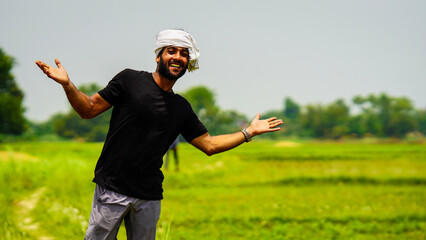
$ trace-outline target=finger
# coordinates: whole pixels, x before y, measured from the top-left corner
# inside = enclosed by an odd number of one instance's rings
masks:
[[[271,125],[272,128],[278,127],[283,124],[281,123],[283,122],[278,121],[277,122],[273,122]]]
[[[35,62],[39,68],[43,68],[42,67],[44,64],[42,61],[38,60]]]
[[[282,124],[283,123],[277,122],[273,123],[272,123],[269,125],[271,129],[271,126],[273,128],[278,126]]]
[[[59,67],[57,68],[62,68],[62,65],[58,58],[56,58],[55,60],[55,64]]]
[[[280,119],[277,119],[269,121],[270,124],[275,123],[280,123],[284,122]]]
[[[268,122],[278,119],[276,117],[270,117],[272,118],[268,118],[267,120]]]
[[[259,120],[261,116],[260,112],[259,114],[258,112],[255,118],[255,119]]]
[[[273,128],[269,129],[269,132],[273,132],[278,131],[282,128],[277,127],[279,128]]]
[[[45,62],[37,61],[36,63],[39,67],[43,67],[48,65],[44,63]]]
[[[38,61],[40,62],[36,62],[40,69],[45,73],[47,73],[47,72],[50,67],[50,66],[44,63],[44,62]]]
[[[50,69],[50,66],[46,64],[45,63],[42,67],[43,72],[48,73]]]

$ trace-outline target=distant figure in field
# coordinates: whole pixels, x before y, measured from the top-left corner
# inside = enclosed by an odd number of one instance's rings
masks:
[[[81,117],[87,119],[93,118],[113,107],[108,134],[96,166],[93,181],[96,185],[91,212],[85,240],[105,240],[116,239],[121,223],[125,223],[127,238],[133,240],[155,240],[157,223],[159,219],[163,192],[162,184],[164,176],[161,170],[163,157],[175,139],[181,134],[186,141],[209,156],[229,150],[251,140],[254,136],[279,130],[283,120],[274,117],[261,120],[259,113],[248,127],[233,133],[215,136],[211,136],[206,128],[194,112],[189,102],[172,89],[178,79],[184,75],[186,70],[191,71],[198,69],[199,50],[193,37],[184,30],[162,30],[158,35],[154,50],[157,66],[154,72],[125,69],[112,78],[106,87],[91,96],[84,94],[71,82],[67,72],[58,59],[54,59],[57,67],[53,67],[41,61],[35,61],[40,69],[50,78],[62,85],[70,104]],[[245,92],[245,97],[259,98],[254,88],[252,92]],[[217,62],[216,71],[220,71],[221,62]],[[249,72],[251,68],[235,70]],[[229,79],[233,81],[244,81],[244,79]]]
[[[164,166],[166,170],[168,169],[169,159],[169,155],[171,151],[173,151],[173,155],[175,160],[175,170],[178,171],[179,171],[179,166],[178,151],[177,153],[178,148],[178,146],[177,148],[179,141],[177,137],[175,140],[170,146],[167,152],[165,157],[165,161]]]

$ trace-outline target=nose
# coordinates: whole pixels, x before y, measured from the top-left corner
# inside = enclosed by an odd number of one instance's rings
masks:
[[[181,52],[179,51],[178,50],[174,56],[175,60],[176,59],[182,60],[180,59],[184,58]]]

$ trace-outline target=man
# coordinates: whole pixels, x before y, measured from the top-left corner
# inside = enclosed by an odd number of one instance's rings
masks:
[[[179,139],[177,137],[173,143],[172,143],[167,152],[165,157],[164,168],[165,169],[167,170],[168,169],[169,159],[170,152],[172,151],[173,153],[175,165],[175,170],[178,171],[179,171],[179,167],[178,150]]]
[[[116,75],[105,88],[90,97],[79,91],[70,80],[66,71],[58,59],[54,60],[58,68],[52,67],[40,61],[35,62],[47,76],[62,85],[68,99],[75,111],[83,118],[89,119],[95,117],[113,106],[109,129],[103,149],[96,165],[94,181],[96,186],[86,239],[115,239],[120,225],[124,218],[128,239],[155,239],[156,227],[160,213],[163,175],[161,171],[162,158],[179,133],[192,145],[209,155],[226,151],[251,140],[253,136],[278,130],[283,121],[275,118],[260,120],[259,113],[253,120],[248,128],[232,134],[216,136],[210,136],[207,130],[192,110],[190,104],[182,97],[172,91],[177,79],[184,75],[187,69],[191,71],[198,69],[199,52],[195,41],[189,33],[181,30],[164,30],[158,34],[155,48],[157,67],[154,73],[126,69]]]

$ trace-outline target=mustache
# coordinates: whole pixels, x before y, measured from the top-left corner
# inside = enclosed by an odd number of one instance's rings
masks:
[[[172,60],[168,63],[171,64],[177,64],[181,66],[185,66],[184,65],[183,61],[176,60]]]

